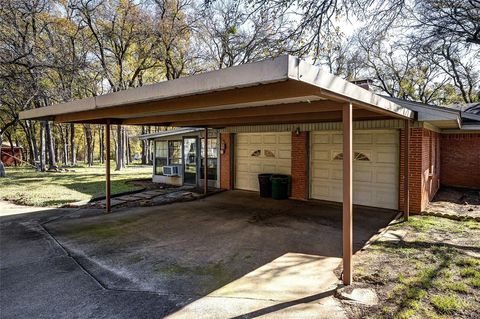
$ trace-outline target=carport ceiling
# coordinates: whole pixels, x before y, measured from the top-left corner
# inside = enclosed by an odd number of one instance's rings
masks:
[[[46,119],[58,122],[81,123],[106,123],[132,125],[153,125],[201,127],[219,127],[260,124],[320,122],[325,121],[342,121],[342,106],[352,101],[354,119],[409,118],[413,118],[413,112],[397,104],[372,93],[342,79],[325,72],[295,57],[286,55],[277,58],[205,73],[95,97],[22,112],[20,116],[24,119]]]

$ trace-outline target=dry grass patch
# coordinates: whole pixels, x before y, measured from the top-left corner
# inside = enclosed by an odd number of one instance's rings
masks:
[[[478,222],[463,222],[434,217],[414,216],[407,222],[392,226],[393,230],[397,229],[408,230],[404,239],[396,242],[377,241],[364,251],[357,253],[354,258],[354,285],[368,286],[376,290],[381,303],[375,307],[346,306],[351,318],[480,318],[480,293],[478,288],[480,283],[480,227]]]

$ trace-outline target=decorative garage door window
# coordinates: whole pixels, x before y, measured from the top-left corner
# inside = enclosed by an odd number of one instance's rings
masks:
[[[252,152],[251,156],[254,157],[259,157],[261,154],[261,150],[254,150],[256,151]]]
[[[264,150],[264,156],[270,158],[275,158],[275,154],[274,151],[268,150]],[[255,150],[255,151],[251,153],[251,157],[261,157],[261,150]]]
[[[363,154],[365,153],[358,152],[354,152],[354,155],[353,160],[362,161],[370,161],[370,160],[367,155]],[[334,158],[334,160],[343,160],[343,153],[338,153]]]
[[[268,150],[264,150],[264,155],[267,157],[274,158],[275,156],[274,151]]]

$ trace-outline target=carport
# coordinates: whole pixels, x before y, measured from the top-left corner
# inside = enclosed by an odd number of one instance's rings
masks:
[[[293,56],[286,55],[277,58],[205,73],[81,100],[25,111],[20,114],[20,119],[51,120],[61,123],[88,123],[105,124],[107,160],[106,176],[107,212],[111,209],[108,204],[110,192],[109,171],[109,139],[110,125],[154,125],[178,127],[204,127],[207,139],[209,128],[217,129],[245,125],[261,125],[336,122],[342,122],[343,140],[343,283],[349,285],[352,280],[352,165],[353,160],[352,141],[354,120],[368,120],[399,119],[404,120],[404,127],[408,128],[414,116],[413,112],[338,77],[322,71],[318,68]],[[404,166],[404,198],[405,216],[408,217],[408,154]],[[405,137],[405,145],[409,145],[409,133]],[[205,192],[207,192],[207,182],[205,182]]]

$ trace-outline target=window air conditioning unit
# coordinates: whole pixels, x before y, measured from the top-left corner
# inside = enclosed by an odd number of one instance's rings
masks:
[[[179,176],[178,171],[178,166],[164,166],[163,169],[163,175],[171,177],[172,176]]]

